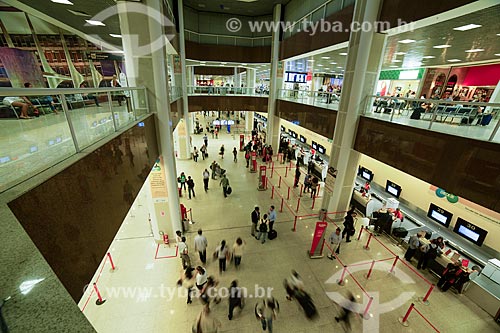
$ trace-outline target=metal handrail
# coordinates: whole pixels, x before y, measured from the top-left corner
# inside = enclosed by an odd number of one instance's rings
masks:
[[[29,96],[52,95],[57,95],[61,94],[65,95],[70,94],[95,93],[120,92],[125,90],[130,91],[135,91],[144,90],[146,87],[122,87],[116,88],[106,87],[104,88],[54,88],[56,89],[48,88],[0,88],[0,96]]]
[[[368,95],[368,97],[372,98],[392,100],[399,100],[415,102],[416,101],[423,103],[437,104],[441,104],[462,105],[473,106],[500,107],[500,103],[479,102],[457,101],[450,101],[439,99],[426,99],[416,98],[396,97],[382,96],[372,95]]]
[[[194,34],[201,36],[217,37],[230,38],[245,39],[249,40],[268,39],[273,37],[271,36],[263,36],[251,37],[243,36],[227,35],[215,34],[205,33],[201,33],[194,31],[186,29],[185,30],[186,32]]]

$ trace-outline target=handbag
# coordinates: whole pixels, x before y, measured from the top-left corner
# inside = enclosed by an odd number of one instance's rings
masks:
[[[227,193],[228,195],[232,193],[232,188],[230,187],[228,187],[226,191],[226,195]]]
[[[349,230],[349,234],[350,236],[354,236],[356,232],[356,229],[354,228]]]

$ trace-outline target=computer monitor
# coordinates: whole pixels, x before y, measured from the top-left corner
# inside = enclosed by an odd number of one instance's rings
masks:
[[[280,130],[281,128],[281,132],[286,132],[286,131],[285,127],[281,125]]]
[[[326,153],[326,151],[325,147],[321,146],[323,145],[318,145],[318,149],[317,149],[319,153],[324,154]]]
[[[428,210],[427,216],[436,222],[448,228],[451,222],[453,215],[453,214],[447,211],[432,203],[431,203]]]
[[[292,137],[296,139],[298,136],[296,132],[292,131]]]
[[[366,168],[360,166],[358,170],[358,175],[362,178],[366,180],[371,182],[373,180],[374,176],[373,172]]]
[[[398,185],[389,180],[387,180],[385,191],[391,194],[397,198],[399,198],[400,194],[401,194],[402,188]]]
[[[313,140],[311,145],[313,149],[317,150],[318,148],[318,144],[314,141]]]
[[[300,135],[300,140],[302,143],[306,143],[307,140],[306,139],[304,136]]]
[[[485,238],[488,232],[485,230],[459,217],[454,227],[453,231],[462,237],[479,246],[483,244]]]

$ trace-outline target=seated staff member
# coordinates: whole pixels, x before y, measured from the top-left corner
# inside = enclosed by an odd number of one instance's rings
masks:
[[[435,238],[437,239],[432,239],[429,244],[425,244],[420,247],[421,255],[417,265],[417,269],[426,269],[428,263],[431,259],[434,260],[437,256],[441,254],[441,251],[444,247],[444,241],[442,237]]]
[[[464,273],[461,267],[463,261],[459,260],[455,262],[448,264],[441,277],[437,284],[441,291],[445,292],[453,285],[457,282]]]

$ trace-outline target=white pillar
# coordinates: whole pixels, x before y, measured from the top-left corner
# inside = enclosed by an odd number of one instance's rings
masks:
[[[361,31],[357,32],[351,32],[349,41],[348,56],[340,105],[337,117],[329,164],[338,170],[332,196],[329,201],[326,197],[322,208],[328,207],[328,211],[341,211],[346,209],[349,205],[359,160],[359,154],[353,148],[359,114],[366,96],[371,94],[378,78],[378,61],[382,55],[385,36],[369,31]],[[353,21],[374,23],[377,19],[381,0],[357,0],[355,6]]]
[[[275,116],[278,87],[279,82],[277,76],[278,72],[279,52],[279,40],[280,31],[273,31],[272,36],[270,83],[268,103],[268,114],[266,142],[267,144],[271,144],[274,150],[277,151],[279,146],[279,137],[280,133],[279,128],[279,120]],[[273,20],[277,25],[281,18],[281,4],[276,4],[274,8],[273,16]]]
[[[179,42],[181,62],[182,72],[182,85],[183,107],[183,116],[186,127],[187,144],[183,150],[179,152],[179,158],[184,159],[191,159],[191,147],[190,143],[191,141],[192,127],[189,121],[189,108],[188,101],[187,84],[188,86],[187,77],[186,57],[185,48],[185,34],[184,25],[183,4],[183,0],[178,0],[179,31]]]
[[[246,131],[249,132],[250,132],[253,130],[254,118],[254,112],[252,111],[250,111],[246,113],[245,118]]]

